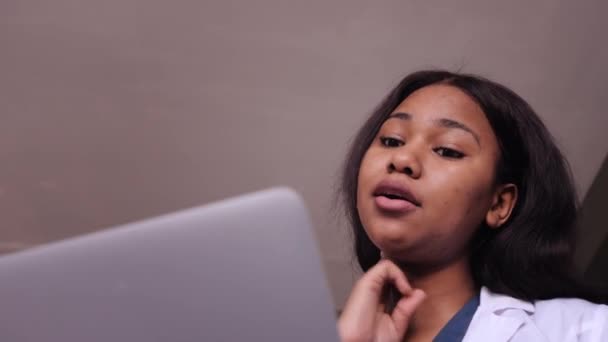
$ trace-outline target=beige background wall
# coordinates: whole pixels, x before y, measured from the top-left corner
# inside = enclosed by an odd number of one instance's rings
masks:
[[[290,185],[302,193],[311,209],[337,306],[343,302],[353,277],[343,224],[333,219],[330,210],[332,187],[349,139],[375,104],[403,75],[418,68],[441,67],[479,73],[509,85],[530,101],[543,117],[571,161],[582,197],[590,186],[608,149],[605,131],[608,126],[605,103],[608,77],[607,2],[597,1],[285,1],[3,0],[0,4],[0,246],[3,251],[55,240],[277,184]],[[589,239],[586,249],[594,252],[602,239]]]

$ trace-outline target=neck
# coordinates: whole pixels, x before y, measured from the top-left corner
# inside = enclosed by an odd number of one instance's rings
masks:
[[[475,285],[471,273],[468,258],[464,257],[451,263],[435,269],[430,272],[408,272],[406,265],[400,265],[412,287],[423,290],[428,296],[417,309],[409,324],[407,340],[432,340],[445,325],[469,300],[475,296],[478,290]]]

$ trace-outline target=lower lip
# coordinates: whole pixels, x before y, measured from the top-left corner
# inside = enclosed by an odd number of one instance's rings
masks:
[[[391,199],[387,197],[383,196],[375,196],[375,202],[378,207],[383,210],[398,213],[403,213],[408,212],[414,210],[417,206],[411,202],[406,200],[398,199]]]

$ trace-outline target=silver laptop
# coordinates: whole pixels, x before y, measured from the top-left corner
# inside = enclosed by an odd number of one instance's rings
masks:
[[[275,188],[199,207],[0,257],[0,340],[9,342],[32,341],[58,342],[113,341],[338,341],[334,311],[307,211],[298,195],[286,188]]]

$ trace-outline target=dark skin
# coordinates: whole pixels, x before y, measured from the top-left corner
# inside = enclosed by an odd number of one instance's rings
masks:
[[[355,285],[337,325],[342,341],[430,341],[459,309],[479,291],[475,287],[469,267],[469,244],[474,233],[485,222],[490,229],[498,229],[509,218],[517,198],[517,187],[512,184],[497,184],[495,177],[500,151],[496,138],[486,116],[476,102],[458,88],[447,85],[433,85],[416,90],[402,102],[385,122],[364,156],[359,170],[357,206],[361,221],[370,239],[382,252],[383,260],[369,270]],[[408,189],[416,197],[417,206],[405,212],[387,211],[378,205],[374,192],[380,182],[387,180],[395,182]],[[388,283],[396,289],[398,297],[387,312],[383,290]]]

